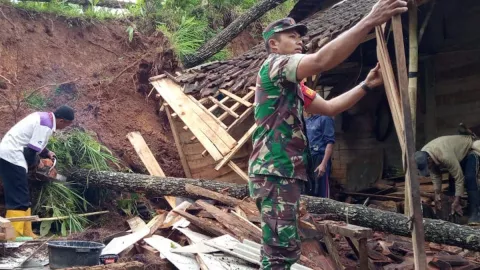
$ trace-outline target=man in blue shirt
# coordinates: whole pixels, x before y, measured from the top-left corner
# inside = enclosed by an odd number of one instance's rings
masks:
[[[331,157],[333,150],[333,145],[335,142],[335,134],[334,121],[332,117],[320,115],[307,115],[306,122],[307,137],[308,139],[314,171],[314,179],[310,186],[311,186],[310,195],[319,197],[328,198],[330,197],[329,182],[331,167]]]

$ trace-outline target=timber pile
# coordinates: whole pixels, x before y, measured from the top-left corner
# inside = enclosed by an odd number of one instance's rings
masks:
[[[343,192],[346,196],[345,201],[349,203],[360,203],[373,208],[400,213],[404,213],[405,181],[403,176],[401,177],[394,177],[386,179],[381,179],[369,186],[354,192]],[[429,178],[424,178],[420,177],[418,181],[420,185],[420,192],[424,217],[429,218],[435,218],[458,223],[464,221],[465,217],[460,219],[458,217],[449,215],[451,208],[452,198],[448,196],[444,196],[445,198],[442,202],[441,211],[435,211],[434,202],[433,184]],[[448,174],[444,174],[442,187],[443,193],[453,195],[453,191],[448,182]],[[467,207],[466,197],[462,201],[462,206]],[[466,208],[463,213],[467,213]]]
[[[123,262],[140,254],[147,254],[160,257],[174,269],[258,269],[260,254],[261,230],[259,213],[253,201],[249,199],[242,200],[190,184],[185,184],[185,190],[194,198],[199,196],[205,198],[194,201],[186,201],[169,211],[157,210],[158,215],[147,223],[137,217],[127,220],[132,233],[111,239],[101,254],[118,254]],[[325,220],[325,215],[312,215],[301,210],[300,225],[300,234],[302,241],[302,254],[299,262],[291,269],[357,269],[413,269],[413,259],[412,244],[409,238],[373,232],[371,229],[335,221]],[[426,247],[429,269],[480,269],[474,254],[457,247],[428,243]]]

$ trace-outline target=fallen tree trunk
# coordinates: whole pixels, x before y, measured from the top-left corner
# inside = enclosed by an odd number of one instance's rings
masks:
[[[218,34],[199,48],[193,55],[186,55],[182,61],[186,68],[190,68],[200,64],[214,55],[224,48],[227,44],[237,36],[253,22],[263,16],[267,12],[287,0],[264,0],[261,1],[245,12],[236,19]]]
[[[227,192],[231,196],[238,199],[242,199],[248,196],[248,186],[207,180],[166,177],[158,177],[145,175],[110,172],[95,172],[87,170],[78,170],[69,175],[68,180],[80,183],[122,191],[141,192],[157,196],[166,196],[164,195],[199,198],[199,196],[188,193],[185,188],[186,184],[196,185],[217,192]],[[323,214],[334,213],[340,218],[352,224],[370,228],[374,230],[410,237],[411,233],[409,229],[407,217],[401,214],[365,207],[358,205],[348,204],[328,199],[306,196],[301,197],[306,204],[308,212],[316,214]],[[425,239],[430,242],[457,246],[471,250],[480,251],[480,230],[470,227],[456,224],[441,220],[424,219]]]

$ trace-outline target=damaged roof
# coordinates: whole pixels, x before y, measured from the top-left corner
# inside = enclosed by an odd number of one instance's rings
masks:
[[[206,96],[215,94],[220,89],[225,89],[235,93],[242,93],[251,86],[255,86],[256,76],[260,67],[267,56],[263,43],[254,47],[249,51],[240,56],[229,60],[212,62],[195,67],[187,70],[176,78],[184,87],[184,92],[187,94]],[[302,21],[308,27],[309,31],[306,38],[306,48],[310,48],[310,52],[316,49],[318,43],[326,38],[332,39],[353,26],[364,17],[378,0],[344,0],[325,10],[321,10],[308,18]]]

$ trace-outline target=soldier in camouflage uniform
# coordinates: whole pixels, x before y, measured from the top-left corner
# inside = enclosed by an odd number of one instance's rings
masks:
[[[297,229],[297,213],[302,184],[307,180],[307,161],[309,156],[303,116],[304,107],[308,113],[333,116],[350,108],[373,88],[383,83],[378,66],[370,71],[366,79],[359,85],[342,95],[327,101],[310,89],[299,86],[303,79],[331,69],[345,60],[365,38],[374,27],[387,21],[393,16],[407,11],[407,4],[405,0],[379,0],[368,15],[357,24],[315,53],[307,55],[302,54],[302,38],[307,32],[307,27],[296,23],[290,18],[281,19],[270,24],[264,31],[263,35],[269,56],[260,68],[257,79],[254,117],[258,127],[252,135],[253,149],[249,161],[249,182],[250,196],[255,199],[262,216],[262,253],[261,269],[288,269],[300,258],[300,241]]]

